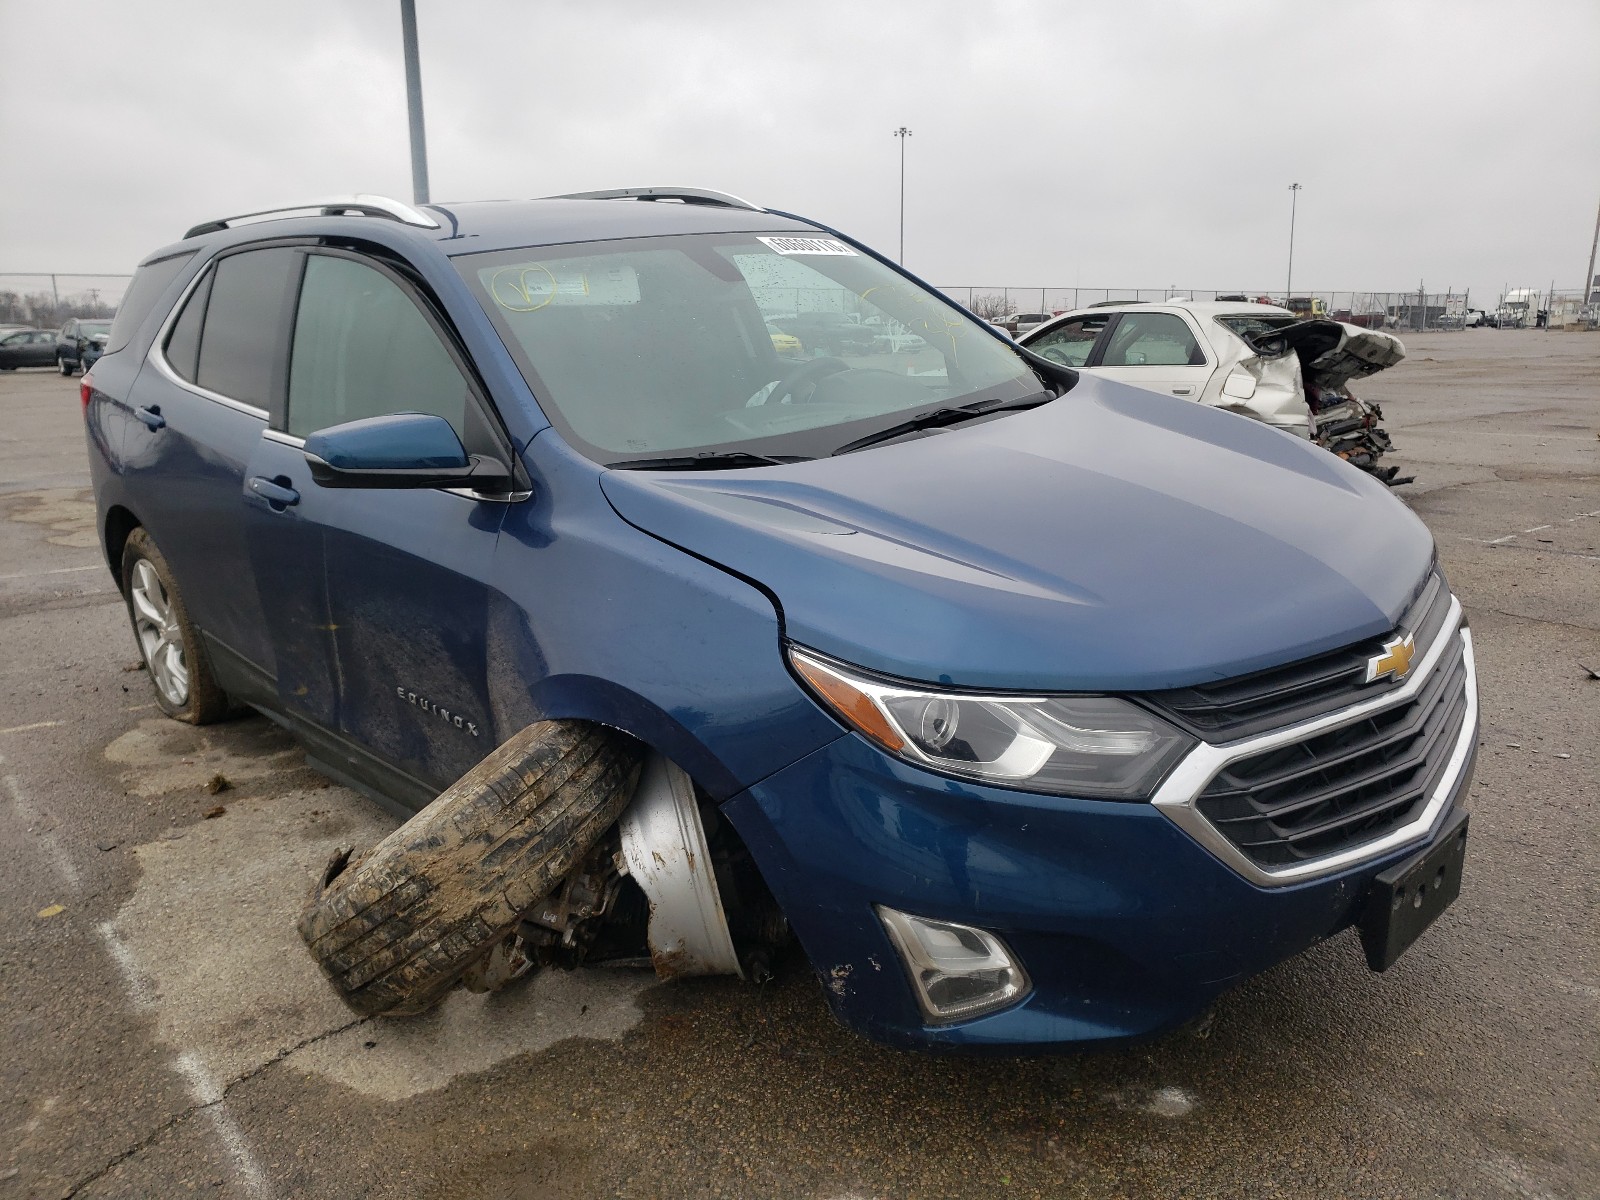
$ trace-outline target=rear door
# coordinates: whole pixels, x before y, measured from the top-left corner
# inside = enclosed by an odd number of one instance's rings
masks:
[[[292,337],[285,407],[261,442],[246,485],[257,490],[251,552],[263,610],[275,636],[282,703],[343,737],[410,781],[436,792],[466,771],[498,743],[490,723],[486,681],[489,575],[506,502],[440,489],[327,488],[313,482],[301,448],[306,435],[351,421],[401,412],[433,413],[448,419],[468,450],[512,462],[511,450],[473,373],[428,299],[392,267],[351,252],[307,251]],[[372,763],[352,756],[341,766],[372,778]],[[415,795],[415,790],[388,780],[389,793]],[[319,577],[302,570],[308,560],[321,564]]]
[[[275,657],[253,581],[244,525],[246,508],[242,495],[247,464],[260,441],[284,373],[288,308],[297,255],[286,247],[270,247],[226,254],[197,277],[157,338],[129,393],[130,416],[122,442],[125,476],[135,512],[166,557],[225,688],[242,699],[270,699]]]
[[[1098,374],[1140,387],[1192,399],[1199,399],[1215,365],[1187,317],[1179,313],[1135,309],[1116,314],[1115,322],[1088,365]]]
[[[27,336],[31,338],[28,357],[28,365],[37,366],[50,366],[55,364],[55,356],[56,334],[46,331],[37,331]]]

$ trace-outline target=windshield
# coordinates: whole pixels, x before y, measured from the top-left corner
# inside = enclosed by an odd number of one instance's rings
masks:
[[[1024,360],[979,323],[885,265],[837,240],[789,235],[698,234],[498,252],[458,257],[455,263],[500,332],[552,424],[579,450],[602,464],[709,451],[777,456],[819,457],[929,407],[1016,399],[1039,392],[1041,382]]]

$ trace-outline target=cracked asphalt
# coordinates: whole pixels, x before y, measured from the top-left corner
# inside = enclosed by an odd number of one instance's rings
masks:
[[[438,1013],[407,1021],[356,1021],[323,984],[295,936],[292,918],[331,845],[376,840],[393,822],[365,800],[310,773],[290,742],[259,718],[196,730],[160,719],[94,536],[75,380],[24,370],[0,379],[0,955],[0,1200],[27,1197],[769,1197],[814,1200],[878,1197],[1600,1197],[1600,678],[1600,557],[1600,335],[1488,330],[1406,337],[1412,356],[1368,385],[1416,483],[1401,492],[1435,532],[1450,580],[1467,605],[1479,655],[1484,720],[1466,885],[1460,900],[1390,973],[1370,975],[1353,936],[1339,936],[1225,996],[1209,1028],[1107,1053],[1005,1061],[938,1059],[881,1050],[833,1025],[805,963],[792,956],[762,989],[722,980],[663,986],[632,970],[549,973],[492,998],[454,994]]]

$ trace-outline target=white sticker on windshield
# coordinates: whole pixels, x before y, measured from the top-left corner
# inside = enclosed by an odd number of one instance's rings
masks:
[[[781,255],[819,255],[856,256],[857,252],[852,248],[836,239],[804,237],[779,237],[759,236],[757,240],[769,247],[774,252]]]

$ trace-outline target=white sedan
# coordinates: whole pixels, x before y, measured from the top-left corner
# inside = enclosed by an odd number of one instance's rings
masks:
[[[1390,334],[1326,320],[1303,320],[1286,309],[1261,304],[1180,300],[1161,303],[1126,303],[1068,312],[1017,337],[1018,343],[1052,361],[1140,387],[1235,411],[1300,436],[1326,443],[1323,435],[1354,401],[1345,387],[1350,381],[1393,365],[1404,357],[1404,346]]]

